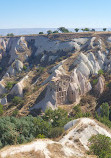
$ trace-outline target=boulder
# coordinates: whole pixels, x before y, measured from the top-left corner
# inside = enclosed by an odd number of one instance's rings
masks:
[[[77,73],[78,71],[81,72],[87,79],[89,77],[90,73],[90,71],[86,64],[83,62],[82,62],[78,65],[77,69]]]
[[[56,98],[56,93],[54,89],[53,90],[51,86],[50,88],[49,84],[45,90],[45,94],[44,98],[37,103],[31,108],[30,109],[30,110],[39,109],[40,109],[44,112],[47,108],[50,108],[54,110],[57,109]],[[43,95],[42,96],[43,98]]]
[[[98,79],[98,81],[96,85],[95,86],[95,90],[99,93],[97,94],[102,94],[104,90],[105,82],[105,80],[103,76],[101,75]]]
[[[0,100],[2,105],[6,105],[7,103],[7,98],[5,97]]]
[[[22,71],[23,67],[23,63],[19,60],[15,60],[8,69],[9,70],[5,73],[7,74],[7,73],[11,76],[15,76],[17,72],[18,72]]]
[[[20,97],[23,97],[23,87],[21,83],[17,83],[12,89],[10,93],[12,95],[16,95]]]
[[[67,95],[68,98],[67,98],[70,103],[78,102],[76,103],[78,103],[80,99],[79,88],[77,84],[72,82],[73,83],[70,83],[68,88]]]
[[[19,60],[15,60],[15,67],[18,72],[22,71],[23,67],[23,63]]]
[[[5,87],[1,82],[0,84],[0,95],[3,95],[6,91]]]

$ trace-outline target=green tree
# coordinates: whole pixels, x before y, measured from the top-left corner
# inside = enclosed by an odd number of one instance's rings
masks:
[[[12,100],[13,105],[23,104],[24,102],[21,97],[15,96]]]
[[[14,84],[13,82],[7,82],[6,86],[4,87],[8,90],[12,89],[12,88]]]
[[[48,29],[47,34],[52,34],[52,32],[53,31],[49,30]]]
[[[27,68],[27,66],[25,64],[23,67],[23,70],[26,70]]]
[[[109,154],[111,157],[111,138],[108,137],[104,135],[99,134],[94,136],[93,136],[89,139],[90,145],[89,150],[90,148],[90,153],[96,155],[100,158],[106,158],[107,157],[108,158]]]
[[[7,36],[9,37],[13,37],[15,35],[12,33],[8,33]]]
[[[45,34],[43,32],[39,32],[39,34]]]
[[[98,72],[98,75],[103,75],[104,73],[104,72],[101,68]]]
[[[0,67],[0,73],[2,71],[2,67]]]
[[[75,28],[75,31],[78,32],[80,30],[77,28]]]
[[[101,109],[101,117],[105,117],[109,119],[109,106],[107,102],[103,103],[102,104],[100,107]]]
[[[68,29],[64,27],[62,27],[58,28],[59,31],[63,33],[69,33],[69,30]]]
[[[89,28],[85,28],[85,29],[83,30],[87,32],[91,30]]]
[[[60,33],[56,30],[54,31],[52,32],[54,33]]]
[[[4,111],[3,110],[3,106],[0,102],[0,117],[2,115]]]
[[[103,31],[106,31],[108,29],[104,28],[103,27]]]
[[[93,32],[95,32],[95,29],[90,30]]]
[[[43,118],[45,121],[49,121],[52,125],[54,127],[63,127],[69,120],[67,112],[65,110],[61,109],[60,108],[54,111],[53,110],[49,108],[50,109],[46,109],[45,114],[43,117]]]

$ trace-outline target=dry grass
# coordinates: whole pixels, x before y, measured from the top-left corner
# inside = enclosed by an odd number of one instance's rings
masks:
[[[29,152],[25,152],[12,155],[5,157],[8,158],[45,158],[45,156],[43,152],[41,151],[35,151],[33,150]]]
[[[47,147],[51,154],[50,153],[50,158],[64,158],[65,156],[65,154],[62,150],[62,145],[60,144],[55,143],[53,144],[48,144],[48,146]]]

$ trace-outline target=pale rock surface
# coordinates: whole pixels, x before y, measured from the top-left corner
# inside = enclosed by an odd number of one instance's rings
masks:
[[[67,96],[68,94],[68,101],[71,103],[77,102],[76,103],[80,101],[79,88],[77,84],[72,82],[71,84],[70,82],[68,89],[67,94],[68,92]]]
[[[15,60],[8,69],[6,73],[7,75],[7,73],[11,76],[15,76],[16,74],[17,73],[22,71],[23,67],[23,63],[19,60]]]
[[[0,95],[4,95],[2,94],[6,93],[5,85],[3,80],[1,80],[0,83]]]
[[[10,92],[11,95],[16,95],[20,97],[23,97],[23,90],[25,87],[27,83],[28,77],[29,76],[25,76],[22,80],[15,85]]]
[[[19,60],[15,60],[15,67],[18,72],[21,71],[22,71],[23,67],[23,63]]]
[[[60,143],[65,144],[71,144],[75,146],[77,145],[76,142],[77,138],[79,142],[83,145],[86,150],[90,149],[88,147],[88,141],[91,137],[91,136],[99,134],[105,135],[111,138],[111,132],[108,131],[104,128],[99,125],[98,122],[94,122],[96,121],[88,118],[81,118],[76,120],[75,120],[68,123],[64,126],[65,130],[66,130],[73,127],[74,128],[70,130],[69,133],[60,140]],[[71,138],[73,139],[70,139]]]
[[[89,150],[89,145],[88,147],[89,141],[89,139],[94,135],[101,134],[107,136],[111,138],[111,131],[102,126],[101,124],[96,121],[92,119],[86,118],[82,118],[78,119],[71,121],[64,126],[65,130],[68,130],[66,135],[63,136],[58,142],[47,139],[38,139],[30,143],[29,143],[22,145],[16,145],[5,148],[4,147],[1,151],[0,149],[0,154],[1,158],[11,157],[11,155],[13,156],[19,154],[26,153],[33,151],[40,151],[44,153],[44,158],[51,158],[53,153],[53,156],[55,156],[55,154],[59,153],[59,155],[57,155],[58,158],[62,157],[66,158],[70,157],[83,158],[95,158],[94,156],[86,155],[87,150]],[[48,145],[50,145],[54,148],[54,152],[53,150],[49,150]],[[59,146],[59,148],[56,148],[56,146]]]
[[[7,98],[5,97],[1,99],[0,100],[0,101],[2,105],[6,105],[7,103]]]
[[[34,105],[35,106],[29,109],[31,110],[38,109],[42,109],[43,112],[44,110],[45,112],[46,108],[50,108],[54,110],[57,109],[56,100],[56,92],[53,90],[55,89],[53,89],[49,86],[47,86],[47,88],[45,96],[40,102]]]
[[[17,42],[17,44],[15,50],[19,52],[24,52],[27,47],[27,45],[25,41],[25,37],[20,37],[20,38]]]
[[[103,76],[100,76],[98,79],[98,81],[96,85],[95,86],[95,90],[100,94],[102,94],[104,90],[105,82],[105,80]]]

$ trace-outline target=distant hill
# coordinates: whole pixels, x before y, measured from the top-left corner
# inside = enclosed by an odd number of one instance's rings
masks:
[[[13,33],[15,35],[20,35],[35,34],[39,34],[37,33],[42,32],[47,33],[48,30],[52,30],[53,31],[57,29],[58,28],[17,28],[15,29],[0,29],[0,35],[4,36],[8,34],[9,33]],[[102,28],[95,28],[96,31],[102,31]],[[71,31],[74,32],[74,28],[67,28]],[[111,29],[107,29],[110,30],[111,30]],[[91,27],[90,29],[92,29]]]

